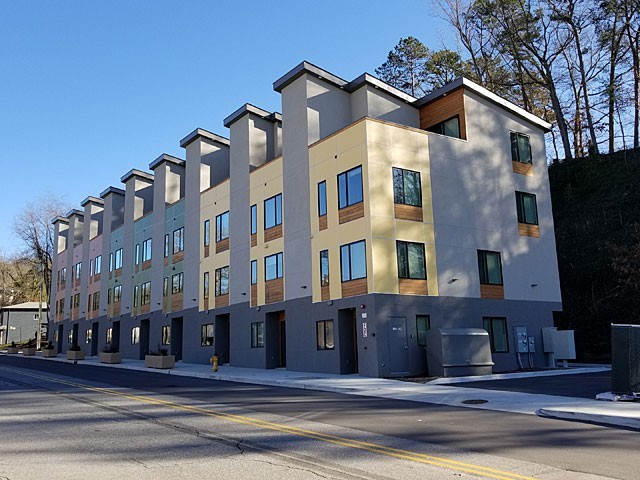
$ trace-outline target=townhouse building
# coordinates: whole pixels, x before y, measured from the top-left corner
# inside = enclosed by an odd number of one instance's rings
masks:
[[[149,171],[133,169],[121,177],[122,186],[110,186],[97,197],[87,197],[78,209],[54,220],[56,241],[51,304],[55,313],[52,334],[60,351],[75,343],[92,356],[107,345],[117,346],[125,358],[141,358],[150,351],[165,348],[185,362],[206,363],[214,353],[233,366],[385,376],[425,374],[428,329],[474,328],[488,331],[495,372],[519,368],[514,327],[524,327],[534,343],[541,344],[541,328],[553,326],[553,312],[562,310],[544,139],[551,125],[463,77],[424,97],[414,98],[366,73],[349,82],[305,61],[274,82],[273,87],[282,97],[282,114],[245,104],[223,120],[229,138],[198,128],[179,141],[185,158],[163,154],[149,164]],[[530,356],[540,367],[544,363],[542,347]]]

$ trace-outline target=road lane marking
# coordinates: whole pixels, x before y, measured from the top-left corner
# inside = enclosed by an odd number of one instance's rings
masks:
[[[216,410],[181,404],[147,396],[130,394],[107,388],[93,386],[24,371],[6,367],[0,367],[1,370],[51,382],[117,397],[125,398],[136,402],[161,406],[179,411],[194,413],[206,416],[219,418],[236,423],[252,426],[342,446],[357,449],[387,456],[453,470],[482,476],[499,480],[534,480],[534,478],[496,469],[425,454],[394,448],[368,442],[351,439],[266,421],[242,415],[232,414]]]

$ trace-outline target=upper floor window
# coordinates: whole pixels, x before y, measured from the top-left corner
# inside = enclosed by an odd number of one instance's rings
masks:
[[[486,251],[482,250],[477,250],[478,258],[478,262],[480,281],[481,284],[490,285],[503,285],[503,281],[501,265],[501,257],[499,252]]]
[[[257,233],[257,205],[253,204],[250,209],[251,221],[251,233],[252,235]]]
[[[113,289],[113,302],[116,303],[120,302],[121,301],[122,291],[122,285],[116,285]]]
[[[367,277],[366,268],[366,253],[365,240],[341,246],[341,276],[342,282],[363,278]]]
[[[135,252],[134,259],[135,265],[138,265],[140,262],[140,244],[136,244],[135,247]]]
[[[282,194],[279,194],[264,201],[264,206],[265,210],[264,215],[264,228],[268,229],[281,224],[282,222]]]
[[[363,201],[362,171],[362,167],[359,166],[338,175],[338,199],[339,209],[345,208],[349,206]]]
[[[216,297],[228,294],[229,292],[229,268],[230,267],[226,266],[215,270],[215,295]]]
[[[133,305],[135,308],[138,304],[139,292],[139,286],[137,285],[135,285],[133,289]]]
[[[425,251],[424,244],[401,241],[397,241],[396,244],[397,252],[398,274],[399,278],[418,279],[426,279]]]
[[[258,280],[257,278],[258,274],[257,273],[257,260],[252,260],[251,263],[251,274],[250,272],[251,278],[251,285],[256,285]]]
[[[267,281],[283,277],[283,256],[282,252],[265,257],[265,280]]]
[[[208,219],[204,221],[204,235],[203,242],[204,246],[209,246],[210,244],[210,219],[209,221]]]
[[[510,135],[511,140],[511,144],[512,160],[518,162],[529,164],[533,163],[532,162],[532,156],[529,136],[519,133],[515,132],[511,132]]]
[[[318,215],[323,216],[327,214],[327,210],[326,187],[326,181],[318,182]]]
[[[152,256],[152,239],[150,238],[146,240],[145,240],[142,245],[142,261],[145,262],[151,260]]]
[[[430,127],[426,129],[427,131],[444,135],[457,138],[461,138],[460,133],[460,125],[459,116],[457,115]]]
[[[329,259],[328,250],[324,250],[320,252],[320,278],[321,286],[329,286]]]
[[[173,254],[174,254],[184,251],[184,227],[182,227],[173,231]]]
[[[113,262],[113,257],[114,257],[113,253],[110,253],[109,258],[109,272],[112,272],[114,267]]]
[[[422,205],[421,200],[421,186],[420,173],[415,171],[408,170],[397,168],[393,168],[394,203],[398,204],[405,204],[419,207]]]
[[[536,195],[522,192],[515,192],[516,196],[517,212],[518,222],[533,225],[538,225],[538,217],[537,212]]]
[[[205,299],[205,300],[209,298],[209,272],[204,272],[203,277],[203,299]]]
[[[172,294],[176,294],[182,292],[183,290],[184,275],[182,271],[179,273],[172,276]]]
[[[228,211],[216,216],[216,242],[219,242],[225,239],[229,238],[229,211]]]
[[[163,252],[164,258],[167,258],[169,255],[170,248],[169,247],[170,239],[169,234],[165,234],[164,239],[164,247]]]
[[[80,280],[81,276],[82,264],[82,262],[78,262],[73,268],[74,278],[76,280]]]
[[[164,277],[163,280],[163,297],[167,297],[168,296],[169,286],[169,279],[168,277]]]
[[[117,249],[114,253],[114,269],[117,270],[123,267],[123,249],[121,248]]]
[[[95,257],[94,262],[94,275],[97,275],[101,273],[101,255],[99,255]]]
[[[146,282],[141,285],[141,294],[140,301],[141,305],[148,305],[150,302],[150,298],[151,282]]]

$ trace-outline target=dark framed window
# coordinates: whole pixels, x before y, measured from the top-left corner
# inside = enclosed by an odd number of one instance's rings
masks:
[[[121,248],[117,249],[114,253],[114,269],[116,270],[122,268],[123,264],[123,249]]]
[[[100,291],[96,291],[93,295],[92,306],[92,310],[95,311],[99,310],[100,300]]]
[[[112,327],[110,327],[106,329],[106,333],[105,338],[106,344],[111,344],[112,342]]]
[[[140,244],[136,244],[135,246],[135,250],[134,261],[135,265],[139,265],[140,261]]]
[[[334,329],[333,320],[326,320],[322,321],[316,321],[317,346],[317,350],[333,350],[335,345],[334,344]]]
[[[430,127],[426,129],[427,131],[456,138],[461,138],[460,131],[460,125],[459,116],[457,115]]]
[[[501,263],[501,256],[499,252],[486,251],[482,250],[478,250],[478,262],[480,281],[481,284],[496,285],[503,285],[503,281]]]
[[[511,148],[512,156],[512,160],[523,163],[530,164],[532,163],[532,155],[529,136],[521,133],[514,132],[510,132]]]
[[[203,299],[208,299],[209,297],[209,280],[210,282],[209,276],[209,272],[204,272],[203,277]]]
[[[122,291],[122,285],[118,285],[114,287],[113,292],[114,292],[113,297],[113,302],[116,303],[120,302],[121,301]]]
[[[80,294],[78,293],[73,296],[73,308],[78,308],[80,303]]]
[[[399,278],[418,279],[426,279],[426,269],[424,244],[401,241],[397,241],[396,244],[397,255],[398,273]]]
[[[364,240],[341,246],[341,274],[342,282],[363,278],[366,278],[367,274],[366,263],[366,245]]]
[[[426,337],[428,330],[430,330],[430,315],[416,315],[416,322],[417,342],[418,346],[426,346]]]
[[[101,255],[99,255],[95,257],[94,266],[94,275],[97,275],[101,273]]]
[[[146,240],[145,240],[142,245],[142,261],[145,262],[151,260],[152,256],[152,239],[150,238]]]
[[[162,345],[169,345],[171,341],[171,332],[170,325],[164,325],[162,326],[161,335],[161,339]]]
[[[278,253],[270,256],[265,257],[265,281],[267,281],[283,277],[283,256],[282,251]]]
[[[489,334],[490,345],[492,353],[505,353],[509,351],[507,328],[507,320],[503,317],[483,317],[483,324],[484,328]]]
[[[251,285],[256,285],[258,281],[257,264],[257,260],[252,260],[251,263]]]
[[[109,306],[112,302],[112,289],[108,289],[107,292],[108,294],[107,299],[107,303]],[[62,313],[62,312],[63,311],[59,312]]]
[[[326,181],[318,182],[318,215],[323,216],[327,214],[327,210],[326,187]]]
[[[173,231],[173,254],[176,254],[184,250],[184,227],[182,227]]]
[[[210,219],[209,221],[208,219],[204,221],[203,230],[204,231],[203,236],[203,245],[205,246],[209,246],[210,244]]]
[[[536,195],[517,191],[515,191],[516,199],[518,222],[533,225],[538,225],[537,204]]]
[[[92,329],[87,329],[85,332],[85,344],[90,344],[92,340]]]
[[[110,253],[109,258],[109,272],[112,272],[113,270],[113,253]],[[66,278],[66,270],[67,269],[63,269],[65,274],[65,277],[63,278],[62,279],[63,284]]]
[[[164,239],[164,251],[163,249],[164,254],[164,258],[166,258],[169,256],[170,246],[170,238],[169,234],[165,234]]]
[[[139,344],[140,336],[140,328],[141,327],[137,326],[131,329],[131,343],[132,345]]]
[[[68,335],[68,342],[70,345],[74,345],[73,332],[73,330],[69,330]]]
[[[163,297],[167,297],[168,296],[169,288],[169,279],[168,277],[164,277],[163,280]]]
[[[320,253],[320,282],[321,286],[329,286],[329,254],[328,250],[321,250]]]
[[[255,322],[251,324],[251,348],[260,348],[264,347],[264,322]]]
[[[264,228],[268,229],[281,224],[282,222],[282,195],[278,194],[264,201]]]
[[[176,294],[179,293],[183,291],[183,286],[184,276],[183,272],[179,272],[181,273],[174,274],[172,277],[172,294]]]
[[[257,232],[257,205],[253,204],[250,209],[251,221],[251,234],[256,234]]]
[[[403,204],[421,207],[422,206],[421,181],[420,172],[402,169],[393,167],[392,171],[393,175],[394,199],[394,203],[399,204]]]
[[[228,294],[229,292],[229,266],[224,266],[226,267],[219,268],[215,270],[215,295],[216,297]]]
[[[139,293],[139,286],[137,285],[135,285],[133,289],[133,306],[136,307],[137,307],[138,303]]]
[[[216,216],[216,242],[219,242],[225,239],[229,238],[229,211],[228,211]]]
[[[150,302],[150,298],[151,282],[149,281],[150,282],[146,282],[141,285],[141,290],[140,301],[141,305],[148,305]]]
[[[339,210],[358,203],[363,202],[362,168],[361,165],[338,175],[338,204]]]
[[[203,324],[201,327],[201,346],[212,346],[214,343],[214,324]]]

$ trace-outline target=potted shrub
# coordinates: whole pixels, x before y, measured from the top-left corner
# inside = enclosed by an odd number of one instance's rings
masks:
[[[67,359],[75,361],[84,359],[84,353],[81,349],[79,345],[73,345],[67,350],[66,355]]]
[[[43,357],[55,357],[57,356],[57,352],[53,345],[51,341],[50,341],[43,347],[42,348],[42,353]]]
[[[145,366],[149,368],[164,369],[169,369],[175,366],[175,355],[168,355],[168,349],[162,348],[157,351],[150,351],[148,355],[145,355]]]
[[[122,359],[122,355],[115,346],[109,345],[104,347],[104,348],[99,354],[99,362],[109,364],[116,364],[121,363]]]
[[[36,352],[36,346],[35,339],[31,339],[22,349],[24,357],[25,356],[35,356]]]
[[[12,341],[10,346],[8,347],[7,348],[7,353],[10,354],[17,354],[19,353],[19,349],[16,345],[15,342]]]

